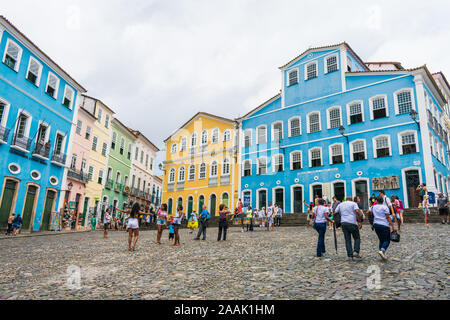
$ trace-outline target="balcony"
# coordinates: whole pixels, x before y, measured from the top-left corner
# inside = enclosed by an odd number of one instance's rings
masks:
[[[114,186],[114,190],[115,192],[119,192],[120,193],[123,189],[123,184],[119,183],[116,182]]]
[[[228,185],[230,184],[230,177],[229,175],[227,176],[221,176],[220,183],[221,186]]]
[[[0,144],[6,144],[8,140],[10,130],[11,129],[0,126]]]
[[[209,180],[209,184],[208,182],[209,187],[218,186],[218,177],[210,177]]]
[[[25,136],[17,134],[17,135],[14,136],[13,141],[11,146],[12,148],[22,152],[27,153],[31,150],[31,147],[32,139],[29,138]]]
[[[131,191],[130,187],[126,185],[125,184],[122,190],[122,193],[125,195],[129,195]]]
[[[78,171],[74,169],[70,168],[67,174],[68,178],[70,178],[79,181],[83,183],[87,183],[88,181],[88,175],[82,171]]]
[[[184,189],[185,183],[183,182],[185,181],[181,181],[177,183],[177,191],[185,190]]]
[[[105,184],[105,188],[110,190],[112,189],[114,185],[114,181],[111,179],[107,179],[106,183]]]
[[[130,194],[133,196],[138,196],[139,192],[139,189],[132,187],[131,190]]]
[[[32,156],[36,157],[42,160],[49,160],[50,148],[50,144],[48,144],[36,143],[34,149],[32,153]]]
[[[169,192],[173,192],[175,188],[175,183],[169,183],[167,186],[167,191]]]
[[[195,146],[191,146],[189,149],[189,154],[191,155],[195,155],[196,151],[196,147]]]
[[[66,154],[60,153],[58,153],[54,152],[52,158],[51,163],[60,166],[65,166],[66,160]]]

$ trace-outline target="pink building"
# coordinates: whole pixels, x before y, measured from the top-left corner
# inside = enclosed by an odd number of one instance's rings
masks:
[[[72,153],[69,157],[70,164],[67,176],[67,186],[62,186],[65,191],[65,205],[68,209],[73,221],[72,228],[84,227],[88,225],[89,210],[88,206],[89,200],[85,195],[85,189],[88,178],[88,169],[89,155],[92,144],[91,139],[92,129],[96,120],[95,116],[82,107],[80,107],[78,112],[76,132],[72,142]]]

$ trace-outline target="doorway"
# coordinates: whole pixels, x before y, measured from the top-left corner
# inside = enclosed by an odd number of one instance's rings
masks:
[[[368,210],[369,206],[368,205],[369,194],[368,189],[368,184],[366,180],[360,180],[355,182],[355,196],[359,197],[361,205],[364,210]]]
[[[313,195],[312,199],[313,203],[315,198],[316,198],[316,194],[319,198],[322,198],[323,194],[322,185],[320,184],[318,185],[314,185],[312,188],[312,195]]]
[[[12,210],[12,207],[16,193],[18,182],[14,180],[7,179],[5,182],[5,186],[4,188],[2,202],[0,208],[0,227],[7,227],[7,222]]]
[[[39,188],[33,185],[28,185],[26,194],[25,199],[24,209],[22,215],[23,223],[22,227],[24,231],[29,229],[31,224],[31,220],[34,214],[35,210],[35,202],[37,195],[38,189]]]
[[[408,207],[413,208],[413,207],[417,207],[420,201],[419,191],[415,190],[420,183],[420,179],[419,172],[418,170],[409,170],[405,172],[405,176],[407,193],[408,201]]]
[[[196,213],[200,214],[202,212],[204,203],[204,197],[202,194],[199,198],[198,208],[198,212]]]
[[[345,200],[345,184],[342,182],[336,182],[338,183],[334,183],[333,188],[334,186],[334,195],[337,199],[337,200],[342,202],[343,201]]]
[[[51,190],[48,190],[45,202],[43,215],[40,230],[43,231],[47,231],[49,230],[50,218],[54,207],[54,203],[56,196],[56,192]]]
[[[274,205],[277,204],[279,208],[281,208],[284,212],[284,189],[279,188],[275,190],[275,201]]]
[[[267,191],[265,190],[259,190],[258,195],[258,209],[260,210],[264,207],[266,207],[267,201]]]
[[[215,193],[214,195],[213,193],[210,197],[210,214],[212,217],[216,215],[216,203],[217,201]]]
[[[303,192],[302,187],[294,187],[293,190],[293,213],[303,213],[303,199],[302,194]]]
[[[88,210],[89,198],[85,197],[83,209],[82,224],[82,226],[85,226],[87,210]]]
[[[193,209],[193,197],[191,196],[189,196],[188,199],[187,216],[188,219],[190,219]]]

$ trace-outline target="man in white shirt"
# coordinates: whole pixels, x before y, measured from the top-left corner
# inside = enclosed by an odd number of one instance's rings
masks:
[[[344,234],[346,249],[349,260],[353,260],[353,258],[361,259],[360,250],[360,234],[359,230],[362,227],[360,214],[358,205],[352,201],[352,197],[348,196],[344,202],[340,203],[337,207],[335,211],[336,213],[340,213],[341,217],[341,226]],[[351,238],[353,237],[354,243],[354,250],[353,250]]]
[[[282,211],[281,207],[279,207],[276,203],[275,206],[275,226],[280,226],[281,222],[282,215]]]

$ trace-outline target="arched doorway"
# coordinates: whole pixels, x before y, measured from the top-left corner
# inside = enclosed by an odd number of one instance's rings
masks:
[[[263,189],[258,191],[258,209],[261,210],[262,208],[267,206],[267,190]]]
[[[48,231],[50,222],[51,214],[53,210],[55,202],[56,196],[56,192],[52,190],[47,190],[46,201],[45,199],[44,210],[40,230],[43,231]]]
[[[203,204],[204,206],[204,197],[202,194],[199,198],[198,207],[198,212],[197,212],[198,214],[202,212]]]
[[[173,201],[171,197],[168,201],[168,213],[169,215],[172,214]]]
[[[337,199],[337,200],[341,201],[341,202],[345,200],[345,186],[344,182],[337,182],[333,184],[333,189],[334,195]]]
[[[0,208],[0,227],[7,227],[7,222],[13,208],[13,204],[15,201],[17,194],[18,185],[18,181],[10,179],[6,179],[5,181]]]
[[[210,214],[211,216],[215,216],[216,215],[216,211],[217,199],[215,194],[212,194],[210,197]]]
[[[34,215],[35,210],[36,212],[36,203],[38,191],[39,190],[37,186],[31,184],[27,186],[27,191],[25,199],[24,208],[22,214],[23,224],[22,226],[23,230],[29,230],[32,223],[32,218]]]
[[[192,213],[193,209],[193,197],[191,196],[188,197],[187,214],[187,218],[189,219]]]

